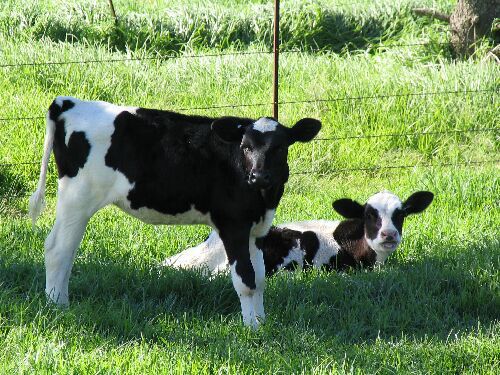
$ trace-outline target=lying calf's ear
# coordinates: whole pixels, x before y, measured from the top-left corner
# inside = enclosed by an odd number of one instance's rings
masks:
[[[235,117],[222,117],[222,118],[214,120],[211,125],[211,128],[219,138],[223,141],[227,143],[240,143],[242,139],[246,127],[252,120],[243,119]]]
[[[344,198],[345,199],[340,199],[333,202],[333,209],[338,213],[344,217],[350,219],[359,219],[363,218],[364,214],[364,206],[359,203],[355,201],[350,199]]]
[[[303,118],[296,123],[290,130],[291,138],[291,143],[297,142],[309,142],[317,135],[321,128],[321,122],[318,120],[310,118]]]
[[[407,216],[408,215],[418,213],[419,213],[425,210],[431,203],[433,201],[434,195],[432,192],[426,191],[419,191],[412,194],[403,204],[403,210]]]

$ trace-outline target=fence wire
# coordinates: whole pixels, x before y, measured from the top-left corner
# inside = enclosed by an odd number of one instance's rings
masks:
[[[449,90],[429,92],[411,92],[391,94],[383,94],[356,96],[347,96],[332,98],[321,98],[305,100],[287,100],[278,102],[279,105],[301,104],[322,103],[356,100],[366,100],[411,97],[420,97],[446,95],[464,95],[476,93],[496,93],[500,92],[500,87],[496,88],[465,90]],[[190,107],[174,107],[169,110],[181,111],[204,110],[231,108],[239,108],[263,106],[270,106],[274,104],[271,102],[263,102],[259,103],[244,103],[222,104],[218,104],[210,106]],[[0,122],[23,121],[34,121],[44,119],[46,116],[22,116],[18,117],[4,117],[0,118]]]
[[[317,142],[328,141],[353,140],[363,139],[384,138],[397,137],[401,138],[406,137],[421,137],[431,135],[458,134],[474,133],[487,132],[500,132],[500,127],[493,127],[491,128],[484,128],[456,130],[436,131],[415,132],[401,133],[372,134],[364,135],[360,135],[339,137],[317,138],[312,140]],[[38,161],[27,161],[25,162],[14,162],[0,163],[0,167],[12,167],[24,165],[37,165],[41,163]]]
[[[201,54],[172,54],[152,56],[134,57],[111,58],[82,60],[24,62],[8,63],[0,64],[0,68],[12,68],[66,65],[99,64],[126,62],[155,61],[169,60],[178,59],[176,60],[184,59],[207,58],[233,56],[254,55],[272,55],[274,51],[234,51],[232,52],[225,52]],[[411,47],[422,47],[436,45],[448,46],[450,42],[438,42],[430,41],[414,43],[395,43],[385,44],[382,40],[378,43],[369,43],[363,48],[359,48],[359,50],[378,49],[393,49]],[[311,51],[296,49],[278,51],[281,54],[287,54],[302,53],[306,54],[313,53],[320,55],[328,53],[328,50]],[[346,43],[345,47],[350,46]]]
[[[419,169],[424,168],[428,169],[446,167],[458,167],[470,165],[483,165],[496,164],[500,163],[500,159],[492,159],[490,160],[476,160],[460,162],[452,162],[408,165],[394,165],[372,166],[366,166],[351,168],[335,168],[331,169],[327,172],[315,171],[314,170],[308,171],[301,171],[290,173],[290,177],[309,175],[314,175],[320,177],[336,176],[339,174],[344,174],[347,172],[370,172],[388,170],[386,171],[406,169]],[[8,194],[0,195],[0,200],[6,200],[26,198],[32,195],[30,193],[21,193],[17,194]],[[48,197],[56,197],[56,191],[49,191],[44,194]]]

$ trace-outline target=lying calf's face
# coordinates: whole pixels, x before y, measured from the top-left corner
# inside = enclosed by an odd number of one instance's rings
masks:
[[[401,242],[403,224],[405,217],[411,214],[422,212],[429,206],[433,199],[433,193],[425,191],[420,191],[412,194],[404,203],[395,195],[387,191],[383,191],[374,195],[368,199],[367,203],[363,205],[349,199],[343,199],[336,201],[333,205],[335,210],[346,218],[360,219],[364,220],[365,237],[368,244],[371,248],[378,252],[393,252]]]
[[[291,128],[285,127],[272,118],[265,117],[249,124],[240,124],[232,122],[227,118],[215,121],[212,127],[221,138],[227,142],[238,142],[240,146],[240,156],[248,184],[259,189],[265,189],[278,184],[283,184],[288,180],[289,168],[287,163],[288,147],[296,142],[307,142],[313,139],[321,128],[321,124],[318,120],[306,118],[299,121]]]

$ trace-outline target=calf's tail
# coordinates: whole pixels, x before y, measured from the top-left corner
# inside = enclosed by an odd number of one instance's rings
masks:
[[[37,189],[31,196],[29,200],[29,215],[32,221],[33,227],[34,227],[38,218],[45,207],[45,193],[48,164],[53,146],[55,129],[55,122],[49,117],[50,111],[46,118],[46,131],[44,143],[44,151],[40,170],[40,174]]]

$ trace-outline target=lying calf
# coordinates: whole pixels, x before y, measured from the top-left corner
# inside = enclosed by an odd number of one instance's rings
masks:
[[[395,195],[385,190],[370,197],[365,205],[346,198],[333,202],[333,209],[348,220],[334,221],[320,220],[289,223],[277,227],[273,226],[266,236],[257,240],[257,246],[263,251],[266,275],[271,275],[281,269],[305,268],[312,267],[330,270],[343,270],[350,267],[363,267],[370,268],[377,264],[382,264],[397,248],[401,241],[403,221],[406,216],[424,211],[433,200],[433,193],[425,191],[415,192],[404,203]],[[217,233],[213,231],[205,242],[195,247],[190,248],[167,259],[164,265],[180,268],[198,268],[205,272],[212,274],[228,269],[223,245]]]

